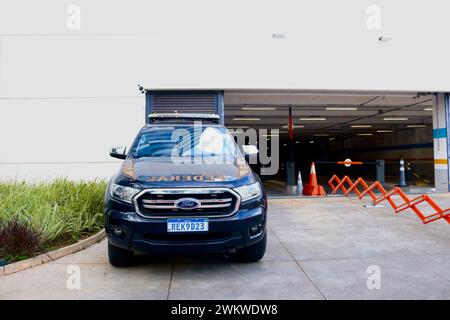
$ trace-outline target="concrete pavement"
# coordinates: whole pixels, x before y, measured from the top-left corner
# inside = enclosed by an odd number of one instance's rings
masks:
[[[159,255],[139,256],[137,265],[126,269],[113,268],[107,261],[106,240],[74,254],[34,268],[0,278],[0,299],[266,299],[450,299],[450,225],[443,220],[424,225],[411,211],[396,216],[390,207],[365,209],[362,205],[366,202],[353,198],[338,198],[328,197],[321,199],[282,199],[269,201],[269,237],[267,254],[261,262],[250,264],[234,263],[219,255]],[[442,207],[450,207],[450,194],[432,195]],[[73,288],[71,274],[74,269],[79,268],[81,289]],[[373,283],[373,270],[379,270],[380,289],[369,289],[367,283]]]

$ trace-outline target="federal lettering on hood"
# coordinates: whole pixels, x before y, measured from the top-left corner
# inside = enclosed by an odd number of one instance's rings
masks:
[[[221,175],[173,175],[167,176],[163,175],[165,176],[151,176],[145,177],[145,181],[150,182],[210,182],[225,181],[225,176]]]

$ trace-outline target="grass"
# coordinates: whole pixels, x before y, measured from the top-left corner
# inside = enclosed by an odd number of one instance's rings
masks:
[[[51,182],[28,184],[24,182],[8,182],[0,183],[0,228],[5,229],[12,220],[16,220],[25,228],[37,234],[39,238],[39,248],[33,252],[20,253],[20,256],[14,254],[14,250],[7,249],[0,242],[0,258],[13,261],[28,257],[54,247],[58,244],[72,243],[102,229],[103,225],[103,198],[106,187],[106,181],[78,182],[65,179],[59,179]]]

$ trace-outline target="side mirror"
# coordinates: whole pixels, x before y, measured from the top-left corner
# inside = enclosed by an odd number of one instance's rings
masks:
[[[250,156],[258,154],[258,148],[254,145],[242,145],[242,150],[243,148],[244,153],[246,156]]]
[[[246,161],[250,164],[255,164],[257,163],[257,159],[258,149],[255,145],[242,145],[242,148],[244,153],[244,157]]]
[[[126,151],[127,148],[122,146],[117,146],[119,147],[112,147],[109,154],[111,157],[124,160],[127,156]]]

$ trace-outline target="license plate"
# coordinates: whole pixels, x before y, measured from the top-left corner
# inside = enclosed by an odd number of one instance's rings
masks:
[[[202,218],[196,218],[192,219],[167,219],[167,232],[171,233],[176,232],[180,233],[181,232],[206,232],[209,230],[209,226],[208,219]]]

